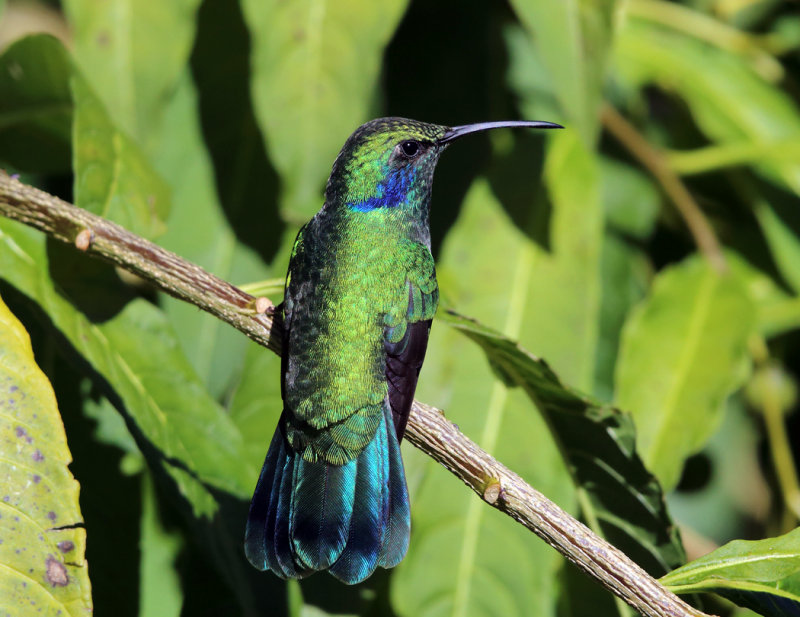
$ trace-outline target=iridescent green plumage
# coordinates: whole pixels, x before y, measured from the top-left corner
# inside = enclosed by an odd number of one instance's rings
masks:
[[[256,567],[272,570],[280,576],[298,578],[324,568],[348,584],[362,581],[378,566],[393,567],[404,557],[409,541],[410,513],[399,443],[403,435],[439,297],[431,251],[428,214],[433,173],[441,153],[456,137],[479,130],[512,125],[553,127],[544,123],[502,123],[451,128],[398,118],[382,118],[363,125],[347,141],[334,164],[322,209],[299,232],[290,261],[284,300],[283,412],[252,501],[245,546],[248,557]]]

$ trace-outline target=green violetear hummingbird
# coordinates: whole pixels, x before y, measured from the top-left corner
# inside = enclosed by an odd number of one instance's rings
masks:
[[[282,411],[250,506],[245,543],[247,557],[256,568],[270,570],[282,578],[300,578],[324,569],[348,585],[365,580],[379,566],[391,568],[403,559],[410,541],[410,507],[399,443],[405,429],[438,300],[434,261],[430,251],[429,207],[434,170],[442,152],[455,140],[467,134],[503,127],[562,128],[554,123],[521,121],[493,122],[449,127],[393,117],[368,121],[350,136],[333,164],[322,209],[298,232],[288,268],[283,306]]]

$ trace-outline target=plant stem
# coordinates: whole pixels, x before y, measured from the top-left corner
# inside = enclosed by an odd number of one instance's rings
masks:
[[[688,151],[670,151],[665,154],[667,161],[672,169],[678,174],[687,175],[698,174],[733,166],[767,162],[774,163],[795,163],[800,162],[800,142],[796,139],[764,142],[747,142],[710,146]]]
[[[489,504],[507,514],[542,538],[578,567],[639,612],[650,617],[705,617],[705,613],[691,607],[642,570],[638,565],[530,486],[466,437],[437,409],[415,401],[412,407],[406,434],[410,442],[447,468]],[[195,305],[227,322],[255,341],[277,353],[281,353],[280,328],[274,328],[270,315],[255,313],[253,297],[198,267],[117,225],[16,180],[0,170],[0,214],[32,226],[59,240],[78,245],[86,252],[105,259],[138,275],[165,292]],[[489,491],[487,485],[499,484],[499,490]]]
[[[661,185],[664,191],[674,204],[684,220],[699,249],[719,273],[725,272],[727,268],[720,244],[712,227],[684,184],[670,166],[665,156],[648,142],[625,118],[610,105],[604,104],[601,113],[601,119],[605,128],[645,166]]]

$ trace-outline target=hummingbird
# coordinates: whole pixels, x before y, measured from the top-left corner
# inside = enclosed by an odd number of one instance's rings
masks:
[[[259,570],[270,570],[281,578],[301,578],[323,569],[344,583],[357,584],[371,575],[377,567],[392,568],[406,555],[410,537],[410,504],[399,444],[404,434],[439,299],[429,227],[429,208],[434,170],[441,154],[452,142],[468,134],[505,127],[564,128],[557,124],[537,121],[489,122],[450,127],[390,116],[366,122],[349,137],[334,162],[326,187],[324,206],[299,230],[290,258],[282,307],[283,349],[281,369],[283,409],[252,498],[246,527],[245,550],[248,560]]]

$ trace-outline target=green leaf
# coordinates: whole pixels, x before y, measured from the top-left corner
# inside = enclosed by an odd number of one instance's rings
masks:
[[[6,131],[0,130],[0,144],[3,148],[3,158],[29,171],[50,171],[61,164],[47,155],[38,163],[31,148],[42,148],[47,153],[48,139],[54,141],[56,154],[68,139],[64,129],[71,123],[73,156],[72,166],[75,174],[74,195],[75,204],[123,225],[135,233],[151,237],[163,231],[163,221],[169,206],[168,189],[136,145],[112,123],[104,107],[75,67],[60,42],[48,35],[34,35],[23,39],[11,46],[0,58],[0,79],[7,78],[6,100],[5,121],[0,118],[0,126],[7,125]],[[57,153],[58,161],[65,156]]]
[[[732,251],[726,251],[725,257],[732,274],[737,277],[755,306],[757,316],[756,321],[758,330],[764,337],[773,337],[800,328],[800,298],[790,295],[776,284],[771,277],[755,267],[738,254]]]
[[[51,37],[30,37],[17,42],[8,47],[0,57],[0,91],[3,95],[0,99],[0,164],[11,166],[21,171],[64,172],[70,168],[70,144],[73,107],[68,78],[71,69],[67,58],[60,43]]]
[[[753,192],[752,199],[756,218],[769,245],[771,254],[781,274],[792,287],[796,293],[800,293],[800,240],[798,236],[800,229],[792,226],[779,216],[774,204],[770,203],[767,199]],[[790,206],[796,206],[793,202]]]
[[[610,231],[605,234],[601,259],[602,286],[603,290],[600,317],[600,326],[596,357],[594,394],[602,401],[607,402],[613,400],[614,378],[614,368],[619,350],[620,334],[626,318],[631,309],[644,297],[652,276],[652,267],[645,253],[635,244]]]
[[[240,242],[225,215],[216,192],[212,163],[204,146],[197,111],[197,95],[187,71],[165,113],[164,143],[154,161],[159,170],[169,179],[172,188],[173,206],[168,222],[168,231],[158,240],[161,245],[223,278],[233,282],[252,280],[269,276],[270,272],[255,253]],[[220,399],[226,394],[240,371],[248,344],[246,337],[218,319],[188,304],[165,296],[163,306],[186,354],[200,378],[214,397]]]
[[[140,582],[139,613],[140,617],[180,617],[183,597],[180,579],[175,569],[177,558],[183,543],[179,534],[175,531],[169,532],[160,520],[155,488],[149,474],[142,474],[142,501]]]
[[[258,345],[251,342],[246,349],[243,368],[233,392],[229,406],[230,417],[244,437],[244,459],[254,470],[259,470],[264,461],[272,436],[277,426],[279,417],[282,411],[280,357]],[[258,477],[253,475],[252,482],[254,487]]]
[[[533,0],[512,0],[511,5],[523,24],[531,33],[538,57],[548,76],[548,82],[558,101],[563,115],[561,119],[579,133],[585,145],[593,143],[597,135],[599,106],[602,100],[602,89],[606,61],[613,36],[616,2],[612,0],[593,2],[586,0],[565,0],[555,3],[544,3]]]
[[[253,71],[252,86],[257,116],[265,133],[268,150],[284,182],[282,211],[296,222],[303,222],[321,206],[321,192],[335,156],[350,133],[367,119],[379,74],[383,50],[394,32],[407,4],[407,0],[394,0],[378,3],[362,0],[345,3],[316,0],[285,2],[278,0],[246,0],[241,4],[253,41],[252,61]]]
[[[164,231],[164,220],[169,208],[169,189],[131,139],[116,129],[100,101],[93,93],[81,75],[75,72],[71,80],[71,86],[75,107],[73,126],[73,140],[74,200],[75,204],[121,225],[136,234],[153,238]]]
[[[91,588],[85,558],[86,532],[78,501],[79,486],[67,467],[72,460],[52,386],[35,363],[28,333],[0,299],[0,405],[0,528],[0,597],[6,614],[28,615],[33,613],[83,615],[92,612]]]
[[[743,58],[676,31],[656,26],[641,19],[630,18],[618,32],[615,60],[620,76],[639,87],[654,83],[666,90],[675,92],[686,101],[701,130],[711,139],[722,144],[762,144],[800,138],[800,111],[789,95],[757,75]],[[787,186],[796,193],[800,193],[800,160],[776,161],[765,159],[756,167],[766,176]]]
[[[132,2],[128,0],[112,0],[98,4],[90,0],[65,0],[64,8],[71,26],[76,62],[112,117],[115,125],[133,138],[151,155],[154,151],[155,141],[162,127],[164,109],[186,65],[195,32],[195,12],[201,0],[175,0],[168,2]]]
[[[638,434],[638,449],[648,467],[668,491],[677,484],[685,459],[701,447],[718,426],[724,401],[742,382],[746,357],[746,342],[754,327],[754,306],[736,278],[730,275],[720,275],[702,258],[692,257],[659,273],[647,298],[630,315],[625,326],[616,371],[616,406],[633,412]]]
[[[215,501],[200,482],[204,482],[242,497],[249,495],[255,471],[242,462],[242,437],[223,409],[210,397],[180,350],[174,335],[162,312],[144,300],[134,300],[100,322],[91,321],[59,292],[48,275],[48,259],[44,239],[38,232],[11,221],[0,221],[0,268],[6,280],[38,303],[74,347],[110,385],[119,398],[118,405],[131,416],[141,432],[158,449],[157,456],[150,449],[151,462],[163,465],[198,514],[210,514],[215,508]],[[113,288],[105,288],[104,296],[113,295]]]
[[[686,560],[678,533],[667,512],[662,491],[656,479],[647,471],[636,453],[634,424],[631,417],[610,406],[602,405],[564,385],[544,361],[531,354],[514,341],[474,321],[451,312],[444,316],[447,322],[480,345],[497,374],[510,386],[520,387],[537,406],[553,436],[570,471],[584,516],[591,527],[654,575],[665,573]]]
[[[462,615],[555,614],[556,572],[562,558],[526,531],[484,504],[438,466],[407,447],[404,451],[412,504],[413,533],[409,554],[393,575],[392,605],[400,615]],[[436,318],[417,393],[417,397],[447,410],[450,418],[476,442],[568,510],[575,507],[566,469],[541,417],[532,412],[523,392],[492,379],[479,349]],[[533,293],[540,261],[548,258],[527,236],[515,228],[489,190],[487,182],[480,179],[470,190],[455,225],[447,236],[437,267],[442,296],[447,302],[502,326],[512,337],[530,340],[537,332],[538,297]]]
[[[752,609],[763,615],[779,617],[800,615],[800,529],[796,529],[782,536],[755,541],[735,540],[663,577],[661,582],[677,593],[715,592],[742,606]]]
[[[661,197],[652,180],[634,168],[610,158],[602,158],[600,163],[602,182],[602,198],[608,224],[617,230],[637,238],[648,238],[653,232],[660,207]]]

